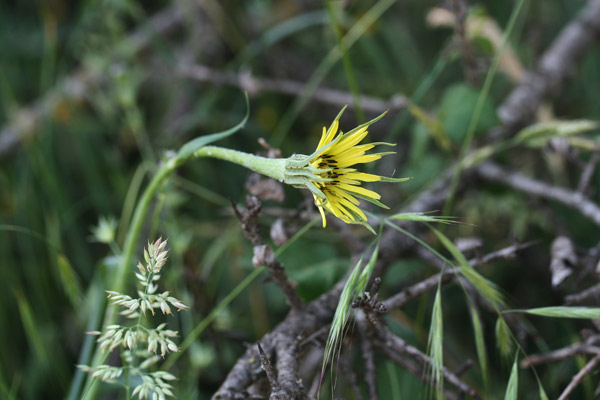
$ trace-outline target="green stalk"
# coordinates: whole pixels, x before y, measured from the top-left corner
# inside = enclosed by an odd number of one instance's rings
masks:
[[[358,123],[360,124],[365,121],[365,115],[361,105],[358,84],[355,76],[353,67],[347,49],[343,40],[341,29],[336,18],[334,6],[330,0],[326,3],[333,30],[335,34],[339,50],[342,56],[342,60],[347,81],[352,94],[354,107],[356,111]]]
[[[450,192],[444,206],[444,215],[450,215],[451,208],[456,190],[463,170],[462,161],[467,154],[472,142],[473,137],[487,97],[500,62],[501,57],[510,36],[512,32],[525,0],[519,0],[512,12],[505,32],[503,36],[502,42],[494,57],[492,64],[487,74],[481,91],[479,96],[462,145],[458,165],[453,177],[451,184]]]
[[[225,160],[245,167],[275,179],[283,180],[285,168],[285,159],[270,159],[249,154],[234,150],[213,146],[204,146],[193,150],[185,146],[174,158],[168,160],[161,165],[143,194],[135,211],[130,228],[127,235],[120,264],[111,287],[115,292],[124,292],[133,264],[134,256],[141,232],[153,200],[161,188],[163,184],[178,167],[191,160],[203,157],[210,157]],[[118,316],[116,306],[108,305],[102,326],[115,324]],[[88,378],[87,389],[83,399],[94,399],[96,392],[97,380]],[[106,356],[97,349],[92,360],[92,366],[98,366]]]

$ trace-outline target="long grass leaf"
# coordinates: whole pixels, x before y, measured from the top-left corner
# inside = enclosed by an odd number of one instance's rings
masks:
[[[555,307],[546,307],[529,309],[520,311],[530,314],[549,317],[562,318],[589,319],[600,319],[600,308],[584,307],[564,307],[559,306]]]
[[[339,353],[343,335],[352,311],[352,301],[359,296],[363,295],[372,272],[377,260],[379,247],[379,235],[374,244],[374,248],[368,263],[363,267],[363,256],[355,265],[343,289],[332,321],[325,348],[322,367],[321,379],[324,377],[325,371],[329,362],[335,359],[335,353]]]
[[[462,253],[452,242],[449,238],[433,227],[429,226],[430,228],[436,235],[445,248],[449,251],[459,264],[462,274],[475,288],[480,294],[496,307],[501,306],[505,307],[505,302],[502,295],[496,285],[484,277],[471,267],[467,260]]]
[[[443,399],[443,322],[441,296],[441,276],[437,288],[432,311],[432,316],[428,340],[428,349],[429,355],[432,361],[431,368],[431,379],[436,391],[436,395],[437,399]]]
[[[512,368],[504,399],[507,400],[517,400],[518,388],[518,355],[516,355]]]
[[[484,338],[482,324],[478,313],[476,309],[471,305],[470,309],[473,328],[475,339],[475,343],[482,376],[484,386],[487,390],[489,384],[488,377],[489,376],[488,367],[487,355]]]
[[[499,316],[496,322],[495,330],[496,340],[497,346],[502,356],[507,357],[512,354],[513,348],[513,341],[511,335],[510,329],[505,321],[502,316]]]
[[[526,0],[519,0],[512,10],[506,29],[503,36],[501,44],[495,55],[487,74],[470,121],[461,149],[459,160],[463,160],[467,154],[471,146],[472,140],[489,93],[503,53],[521,10]],[[450,193],[446,200],[444,211],[447,215],[451,207],[459,180],[462,173],[462,163],[459,164],[454,174],[450,189]]]

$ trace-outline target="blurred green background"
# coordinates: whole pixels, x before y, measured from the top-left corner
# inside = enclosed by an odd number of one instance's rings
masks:
[[[335,23],[324,2],[311,0],[193,1],[23,1],[3,3],[0,18],[0,319],[0,398],[77,398],[81,378],[74,365],[85,362],[91,349],[83,347],[86,331],[98,329],[102,307],[98,294],[109,286],[137,198],[166,150],[175,150],[194,137],[226,129],[241,121],[245,111],[243,89],[250,92],[251,117],[243,130],[218,145],[250,152],[264,151],[257,141],[261,137],[285,155],[312,153],[324,125],[328,125],[344,103],[306,97],[319,87],[343,91],[352,106],[341,121],[344,131],[380,112],[353,106],[351,92],[380,99],[392,111],[371,129],[371,139],[397,142],[396,155],[376,165],[378,174],[415,177],[411,182],[377,188],[393,211],[399,211],[455,162],[495,49],[493,38],[475,34],[468,44],[474,63],[469,65],[452,27],[435,20],[434,9],[452,4],[438,1],[332,1]],[[192,307],[167,321],[185,337],[252,269],[252,250],[231,210],[230,201],[243,204],[249,172],[240,167],[209,159],[188,163],[169,183],[143,236],[145,242],[159,235],[168,238],[171,252],[162,284]],[[450,238],[477,236],[487,252],[518,241],[541,240],[516,260],[498,262],[482,271],[506,292],[515,309],[560,304],[564,293],[550,289],[549,243],[558,233],[570,236],[582,252],[598,244],[598,227],[566,206],[540,202],[502,186],[479,183],[458,193],[450,213],[469,223],[445,230]],[[178,361],[173,370],[179,378],[175,385],[178,398],[208,399],[246,347],[272,329],[289,310],[278,287],[258,280],[252,283]],[[316,225],[279,257],[304,299],[312,300],[332,286],[351,265],[352,251],[331,226],[324,230]],[[512,62],[530,69],[563,26],[578,13],[585,1],[526,1],[511,35]],[[597,48],[586,55],[549,112],[563,119],[600,119],[600,53]],[[448,367],[457,367],[467,359],[477,360],[468,309],[459,286],[444,289],[445,348]],[[501,154],[498,160],[554,184],[576,186],[581,166],[545,149],[516,148]],[[526,342],[531,354],[576,342],[586,322],[530,318]],[[426,296],[390,316],[389,324],[407,340],[425,349],[432,299]],[[500,123],[495,113],[522,70],[500,66],[475,132],[474,145],[485,144],[485,134]],[[378,361],[380,398],[393,398],[391,388],[401,387],[401,398],[424,398],[425,385],[381,357]],[[434,269],[417,257],[397,261],[384,278],[383,298],[432,273]],[[512,360],[502,360],[495,349],[493,313],[482,314],[491,366],[490,398],[502,398]],[[301,226],[308,221],[295,217],[304,197],[300,191],[285,187],[285,202],[266,201],[261,219],[265,239],[276,216],[287,215],[291,225]],[[501,36],[516,2],[495,0],[468,2],[468,14],[494,25]],[[555,397],[582,364],[572,360],[540,368],[539,375],[550,397]],[[339,55],[336,30],[342,35],[359,33],[345,57]],[[521,371],[521,393],[538,393],[533,373]],[[596,379],[587,377],[577,394],[591,399]],[[463,376],[473,387],[482,388],[477,367]],[[393,95],[413,103],[412,109],[393,107]],[[205,76],[194,80],[189,71],[192,66],[204,66]],[[109,244],[98,242],[97,226],[103,226]],[[281,93],[284,80],[299,84],[289,93]],[[103,386],[104,398],[119,398],[111,386]],[[353,398],[349,389],[338,383],[339,396]],[[352,229],[364,242],[371,240],[368,232]],[[574,156],[585,162],[591,153],[582,151]],[[437,9],[442,20],[452,12]],[[592,187],[599,185],[600,174],[594,175]],[[598,131],[587,137],[597,142]],[[435,245],[433,236],[422,238]]]

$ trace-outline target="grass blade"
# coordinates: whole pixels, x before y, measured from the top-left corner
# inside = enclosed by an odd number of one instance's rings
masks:
[[[495,328],[496,340],[497,346],[502,356],[507,357],[512,353],[513,349],[513,345],[512,336],[509,328],[505,320],[500,316],[499,316],[497,320]]]
[[[483,332],[481,321],[478,312],[471,304],[470,309],[473,328],[475,339],[475,343],[483,381],[486,391],[489,386],[488,373],[488,363]]]
[[[517,400],[518,386],[518,357],[516,354],[515,359],[512,368],[511,373],[507,387],[504,399],[507,400]]]
[[[459,264],[463,276],[475,287],[477,291],[493,305],[496,307],[500,306],[505,307],[505,302],[502,295],[496,285],[480,274],[470,266],[467,260],[462,253],[446,236],[436,229],[430,226],[429,226],[444,246],[452,255]]]
[[[443,392],[443,323],[441,297],[441,274],[440,276],[440,281],[437,288],[432,311],[432,317],[428,341],[428,352],[432,361],[431,366],[431,379],[436,391],[436,399],[444,399]]]
[[[549,317],[560,318],[590,319],[600,319],[600,308],[584,307],[562,307],[559,306],[555,307],[546,307],[523,310],[521,311],[529,314]]]

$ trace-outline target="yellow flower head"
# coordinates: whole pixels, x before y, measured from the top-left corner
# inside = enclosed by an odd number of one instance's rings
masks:
[[[389,178],[357,171],[353,166],[371,162],[379,159],[385,155],[394,153],[390,152],[366,154],[377,145],[394,145],[387,143],[381,143],[359,144],[368,135],[368,127],[382,117],[385,113],[371,121],[361,125],[346,133],[339,131],[339,119],[345,108],[339,114],[328,129],[324,127],[321,139],[314,154],[310,156],[310,165],[318,171],[316,175],[319,179],[312,182],[318,191],[312,190],[315,203],[321,214],[324,228],[326,226],[325,209],[347,223],[361,224],[369,228],[366,215],[359,207],[359,198],[369,201],[383,208],[388,208],[378,200],[382,197],[377,193],[361,186],[362,182],[374,182],[378,181],[399,182],[407,179],[399,179]]]

